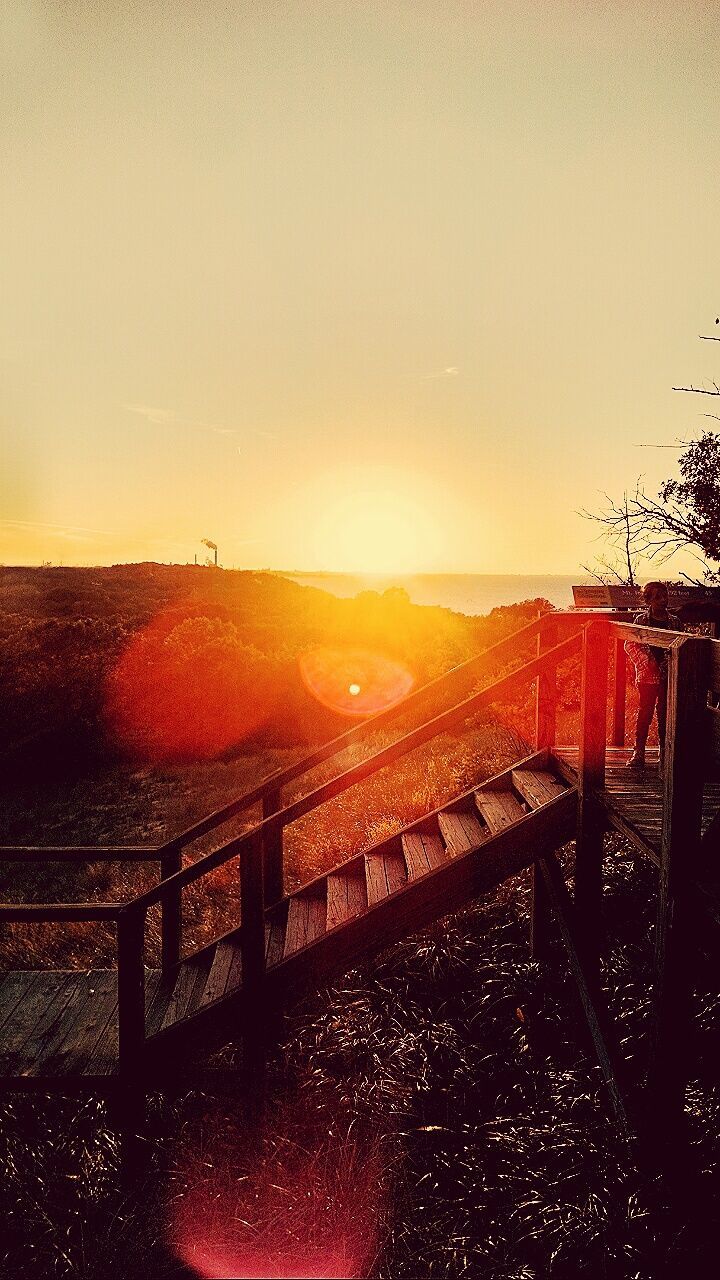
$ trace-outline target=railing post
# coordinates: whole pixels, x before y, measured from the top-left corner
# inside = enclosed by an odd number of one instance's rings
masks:
[[[119,1064],[121,1076],[132,1076],[136,1073],[145,1037],[145,986],[144,951],[145,911],[130,907],[119,915],[117,927],[118,961],[117,981],[118,985],[118,1014]]]
[[[663,1118],[676,1125],[681,1121],[687,1075],[686,1054],[690,1028],[694,929],[689,888],[698,869],[700,854],[703,792],[708,730],[707,697],[710,653],[707,641],[697,637],[675,641],[669,653],[667,727],[665,740],[663,814],[658,909],[655,942],[656,971],[653,1048],[649,1080],[652,1103],[663,1108]]]
[[[272,824],[263,832],[264,888],[265,900],[268,906],[273,905],[284,897],[284,885],[283,826]],[[263,799],[262,808],[263,821],[278,812],[282,805],[281,789],[268,793]]]
[[[163,898],[161,906],[162,917],[161,924],[161,964],[162,974],[165,979],[180,960],[182,932],[182,889],[174,888]],[[161,879],[166,879],[182,870],[182,847],[171,843],[164,849],[161,859]]]
[[[535,748],[540,750],[554,746],[556,737],[557,699],[557,667],[553,666],[539,673],[536,680]],[[545,880],[538,863],[534,863],[532,869],[532,888],[530,926],[530,944],[532,957],[541,961],[547,954],[552,925],[552,907]],[[558,626],[549,620],[543,625],[537,639],[537,657],[558,643]]]
[[[254,835],[245,842],[240,850],[241,941],[243,987],[248,991],[257,989],[265,973],[265,925],[263,869],[263,843],[260,836]]]
[[[613,696],[613,714],[612,745],[618,747],[624,747],[626,730],[626,709],[627,681],[625,643],[622,639],[616,637],[614,643]]]
[[[535,741],[536,751],[554,745],[556,736],[557,694],[557,669],[553,666],[540,673],[536,681],[536,722]],[[537,653],[539,657],[558,642],[557,626],[548,621],[543,627],[537,639]]]
[[[588,625],[583,632],[579,757],[578,770],[578,817],[575,864],[575,898],[580,934],[584,941],[584,957],[589,983],[598,983],[601,932],[603,839],[605,823],[604,816],[597,794],[605,785],[608,667],[608,622],[599,620]]]

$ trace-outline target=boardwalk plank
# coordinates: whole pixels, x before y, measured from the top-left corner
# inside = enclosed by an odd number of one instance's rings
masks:
[[[20,1002],[6,1026],[4,1043],[0,1059],[0,1072],[6,1076],[20,1075],[25,1067],[30,1065],[41,1054],[44,1043],[52,1036],[67,1004],[74,992],[80,976],[79,972],[55,971],[43,971],[39,984],[34,987],[31,999]]]
[[[78,1076],[83,1074],[96,1043],[115,1009],[117,1001],[117,984],[116,971],[93,971],[85,975],[85,981],[78,986],[78,1001],[69,1003],[65,1011],[58,1035],[46,1045],[36,1061],[22,1073],[29,1077]]]

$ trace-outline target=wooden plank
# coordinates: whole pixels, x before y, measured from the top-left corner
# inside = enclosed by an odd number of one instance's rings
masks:
[[[285,957],[307,946],[324,933],[326,926],[326,900],[317,893],[300,892],[289,899],[288,916],[284,953]]]
[[[331,873],[327,879],[327,930],[332,929],[361,914],[366,910],[368,903],[365,876],[357,872]]]
[[[483,827],[474,814],[469,812],[446,812],[438,814],[438,821],[442,837],[449,853],[453,855],[460,855],[482,844],[488,837],[487,828]]]
[[[70,863],[107,861],[132,862],[161,861],[161,850],[155,846],[71,846],[67,847],[45,846],[0,846],[0,862],[16,861],[29,863],[56,862],[65,862]]]
[[[655,628],[628,622],[612,622],[604,625],[609,625],[611,635],[624,642],[631,641],[664,649],[670,649],[674,642],[683,634],[666,629]]]
[[[401,841],[408,872],[408,879],[414,879],[425,874],[429,871],[443,865],[447,858],[445,847],[440,837],[420,832],[402,834]]]
[[[589,981],[599,983],[602,895],[602,872],[604,817],[598,796],[605,784],[605,770],[609,639],[608,623],[598,620],[587,627],[583,635],[579,750],[578,763],[578,825],[577,829],[574,878],[575,904],[585,945],[584,962]]]
[[[203,962],[199,963],[191,959],[184,961],[179,967],[176,974],[173,989],[160,1025],[160,1031],[170,1024],[183,1018],[192,1008],[194,1003],[203,992],[210,967],[209,958],[204,958]]]
[[[512,776],[514,786],[531,808],[536,809],[562,793],[567,788],[561,783],[549,772],[537,770],[514,770]]]
[[[110,1014],[95,1043],[90,1049],[83,1073],[87,1078],[106,1078],[117,1073],[119,1068],[118,1041],[118,1004],[116,995]],[[167,984],[162,984],[162,975],[159,969],[146,970],[145,980],[146,1008],[150,1011],[154,1005],[159,992],[164,992],[164,999],[168,999],[170,994]],[[148,1012],[148,1027],[150,1021]]]
[[[242,962],[242,950],[241,946],[235,946],[229,969],[226,990],[226,995],[242,986],[243,973]]]
[[[231,961],[236,945],[230,939],[222,938],[217,943],[205,984],[198,1003],[198,1008],[221,998],[225,993]]]
[[[402,889],[407,881],[407,872],[404,859],[400,850],[389,848],[381,848],[365,855],[367,893],[369,905],[379,902]]]
[[[19,1073],[24,1076],[33,1074],[33,1069],[40,1062],[53,1055],[56,1046],[70,1038],[71,1043],[75,1036],[75,1025],[81,1019],[83,1011],[94,997],[90,995],[90,984],[88,972],[80,971],[76,975],[61,1017],[48,1032],[35,1059],[29,1062]]]
[[[3,1041],[5,1032],[5,1026],[21,1002],[31,999],[33,987],[39,985],[40,971],[32,970],[11,971],[5,975],[0,995],[0,1047]]]
[[[47,1041],[38,1057],[22,1074],[29,1077],[60,1077],[79,1076],[83,1074],[98,1038],[115,1010],[117,1002],[117,979],[116,970],[88,972],[77,986],[76,993],[66,1007],[56,1035]]]
[[[625,649],[622,640],[615,638],[613,642],[614,655],[613,672],[613,695],[612,699],[613,713],[612,742],[614,746],[623,747],[625,743],[626,725],[627,673],[627,665]]]
[[[656,1104],[664,1109],[664,1120],[672,1130],[682,1115],[688,1070],[687,1054],[678,1050],[690,1041],[692,1023],[691,996],[695,950],[695,935],[692,906],[692,885],[701,865],[702,797],[704,776],[706,712],[710,642],[688,637],[672,649],[669,662],[666,759],[657,923],[655,932],[657,973],[655,985],[654,1040],[649,1083]]]
[[[0,1074],[4,1076],[17,1076],[40,1054],[44,1043],[53,1033],[74,990],[80,975],[76,972],[45,971],[41,976],[41,981],[33,990],[33,999],[19,1004],[5,1027],[4,1043],[0,1055]]]
[[[613,1108],[623,1130],[628,1131],[628,1121],[621,1090],[618,1081],[617,1054],[608,1047],[610,1021],[594,981],[585,969],[577,916],[558,863],[553,853],[539,860],[539,866],[548,895],[555,914],[577,987],[596,1054],[607,1085]]]
[[[276,913],[266,925],[266,967],[279,963],[282,959],[284,953],[285,931],[285,919]]]
[[[539,672],[536,682],[535,735],[535,745],[538,750],[552,746],[555,740],[556,732],[557,702],[557,667],[551,667]],[[539,657],[557,643],[558,636],[557,629],[550,618],[537,639],[537,653]]]
[[[497,833],[512,825],[526,815],[521,803],[509,790],[505,791],[487,790],[482,789],[475,792],[475,801],[491,833]]]
[[[146,1037],[157,1033],[163,1021],[166,1010],[172,994],[174,981],[162,977],[159,983],[155,984],[153,995],[149,997],[146,992]]]

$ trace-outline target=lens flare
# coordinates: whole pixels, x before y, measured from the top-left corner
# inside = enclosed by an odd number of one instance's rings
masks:
[[[360,1277],[368,1274],[378,1253],[387,1207],[387,1179],[380,1140],[328,1127],[327,1119],[298,1125],[297,1116],[288,1123],[281,1114],[260,1134],[237,1128],[224,1117],[217,1133],[203,1132],[177,1170],[169,1224],[169,1242],[176,1256],[202,1280],[309,1278]],[[177,1195],[177,1180],[185,1188]]]
[[[115,666],[106,685],[106,719],[116,740],[135,757],[151,761],[164,761],[209,759],[251,735],[268,719],[272,709],[272,691],[267,660],[258,651],[242,642],[234,624],[224,618],[199,615],[196,605],[185,610],[177,608],[160,613],[149,625],[134,634]]]
[[[382,654],[360,649],[336,649],[318,647],[304,653],[299,660],[300,673],[307,689],[322,705],[342,714],[355,717],[366,717],[391,707],[407,696],[414,684],[414,677],[406,667]]]

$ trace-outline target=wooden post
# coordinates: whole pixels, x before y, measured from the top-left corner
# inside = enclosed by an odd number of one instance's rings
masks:
[[[692,973],[694,949],[690,886],[700,862],[702,803],[708,729],[707,700],[710,655],[707,641],[696,637],[675,641],[668,657],[668,708],[665,750],[663,812],[659,893],[655,943],[656,971],[653,1049],[649,1080],[651,1101],[661,1116],[676,1128],[682,1118],[687,1070],[687,1049],[690,1030]]]
[[[554,745],[556,736],[557,694],[557,667],[551,667],[537,675],[536,686],[536,722],[535,745],[537,751]],[[548,621],[542,628],[537,640],[537,653],[538,657],[558,643],[557,625]]]
[[[596,792],[604,788],[606,745],[608,667],[608,623],[600,620],[589,624],[584,630],[582,652],[581,710],[578,775],[578,817],[575,864],[575,902],[589,984],[598,984],[601,933],[603,836],[605,824],[604,817]]]
[[[119,1061],[120,1075],[132,1079],[137,1075],[140,1057],[145,1038],[145,992],[144,947],[145,911],[138,911],[130,907],[118,917],[118,1015]]]
[[[270,906],[281,900],[284,894],[283,826],[273,824],[266,829],[263,836],[264,894],[266,904]],[[281,789],[270,793],[263,798],[262,807],[263,821],[278,812],[282,805]]]
[[[265,943],[263,842],[260,836],[252,838],[240,852],[241,910],[241,942],[243,987],[245,994],[245,1023],[243,1039],[243,1064],[251,1107],[261,1110],[265,1099],[267,1055],[267,1011],[263,1005],[263,981],[266,965]]]
[[[161,966],[163,978],[167,978],[170,972],[180,962],[182,931],[182,889],[174,889],[163,899],[161,907],[162,914],[161,931]],[[163,852],[161,859],[161,879],[166,879],[182,870],[182,848],[177,845],[170,845]]]
[[[618,747],[624,747],[626,730],[626,707],[627,685],[626,657],[623,639],[616,638],[614,644],[613,699],[613,716],[612,745]]]
[[[545,879],[538,864],[534,863],[532,869],[532,887],[530,929],[530,946],[533,959],[542,960],[547,957],[552,926],[552,908]],[[536,751],[555,745],[557,709],[557,667],[553,666],[539,673],[536,680],[536,720],[535,743]],[[551,622],[545,622],[537,639],[537,651],[538,657],[558,642],[557,626]]]
[[[262,981],[265,971],[265,938],[263,860],[263,844],[260,836],[253,836],[242,847],[239,855],[241,900],[241,943],[243,986],[247,991],[254,990]]]

